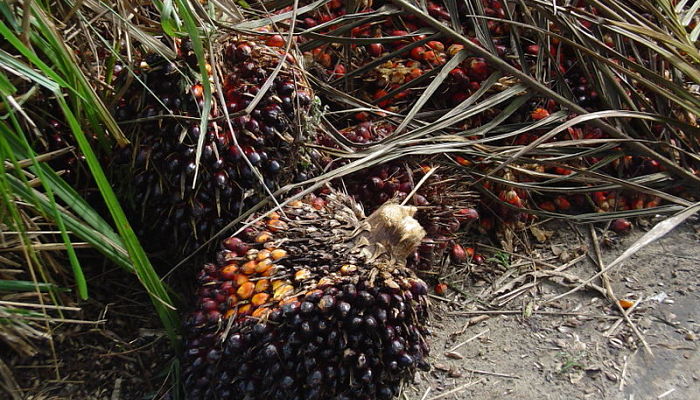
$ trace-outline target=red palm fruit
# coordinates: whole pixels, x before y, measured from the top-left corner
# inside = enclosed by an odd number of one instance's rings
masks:
[[[427,9],[428,13],[432,16],[436,18],[445,20],[449,20],[450,18],[449,12],[446,11],[444,7],[440,5],[433,2],[428,2]]]
[[[434,51],[433,50],[429,50],[422,53],[422,60],[428,63],[434,63],[438,58]]]
[[[373,93],[373,100],[377,100],[386,96],[389,93],[385,90],[383,89],[379,89]],[[387,99],[378,102],[377,105],[382,108],[386,108],[387,107],[392,103],[392,99]]]
[[[456,83],[461,84],[465,84],[470,81],[469,80],[467,76],[467,75],[462,68],[457,67],[457,68],[452,69],[449,74],[449,75]]]
[[[548,201],[541,202],[539,205],[539,207],[543,210],[551,212],[555,212],[557,208],[556,208],[555,204],[551,201],[547,200]]]
[[[438,41],[429,41],[427,44],[428,47],[438,52],[443,52],[445,49],[444,45],[442,42]]]
[[[361,122],[369,120],[370,116],[370,114],[366,112],[362,111],[355,114],[354,117],[357,121],[361,121]]]
[[[448,287],[446,284],[442,283],[439,283],[434,286],[434,290],[437,295],[444,295],[447,291]]]
[[[322,210],[326,205],[326,201],[321,197],[316,197],[311,201],[311,205],[316,209],[318,210]]]
[[[463,166],[467,166],[468,167],[473,165],[473,162],[470,161],[460,156],[456,156],[455,159],[455,161],[459,164]]]
[[[593,199],[596,205],[601,206],[601,204],[607,200],[607,197],[605,192],[602,192],[598,191],[593,193]]]
[[[628,232],[631,228],[632,223],[627,220],[628,219],[620,218],[619,218],[612,221],[610,226],[613,231],[617,233],[624,233]]]
[[[413,48],[410,52],[410,56],[415,60],[421,61],[423,60],[424,54],[426,51],[425,47],[421,46],[418,46]]]
[[[658,197],[654,197],[645,204],[646,208],[651,208],[656,207],[661,203],[661,199]]]
[[[581,138],[581,131],[579,128],[575,128],[569,127],[568,129],[567,127],[567,132],[572,140],[576,140]]]
[[[405,75],[404,82],[408,82],[415,79],[419,77],[423,74],[423,70],[419,68],[413,68]]]
[[[345,76],[346,70],[345,66],[342,64],[337,64],[334,70],[334,76],[335,78],[339,78]]]
[[[409,34],[409,32],[404,30],[394,30],[389,32],[389,36],[401,37],[410,35]],[[392,42],[393,46],[397,48],[403,47],[406,43],[406,39],[400,39]]]
[[[526,51],[529,54],[533,55],[537,55],[539,52],[540,46],[535,44],[533,44],[527,46]]]
[[[516,191],[511,189],[507,191],[503,191],[499,194],[499,198],[500,200],[512,205],[516,207],[522,208],[523,205],[520,197],[517,193]]]
[[[276,219],[266,216],[240,237],[250,248],[245,257],[258,259],[260,252],[268,250],[261,258],[274,257],[275,251],[284,250],[284,256],[278,259],[275,273],[264,277],[253,271],[243,283],[228,280],[219,273],[222,266],[207,264],[200,274],[197,308],[186,320],[184,328],[186,350],[183,359],[183,379],[187,399],[268,399],[271,392],[282,398],[328,399],[341,398],[352,384],[354,397],[391,399],[404,381],[412,376],[417,368],[428,367],[425,358],[429,350],[425,340],[428,286],[406,267],[406,257],[414,252],[425,232],[412,216],[416,208],[387,204],[365,219],[360,208],[347,196],[331,191],[325,199],[325,206],[319,210],[311,204],[316,196],[290,203]],[[270,219],[284,221],[290,228],[269,235],[264,230]],[[208,294],[222,291],[224,287],[235,289],[237,294],[212,298]],[[257,240],[263,233],[269,237],[263,242]],[[266,390],[250,390],[257,388],[264,383]]]
[[[566,197],[562,196],[557,196],[554,200],[554,202],[559,210],[568,210],[572,207],[569,201]]]
[[[458,210],[455,214],[456,217],[460,220],[465,222],[468,221],[473,221],[479,219],[479,214],[477,210],[473,208],[463,208]]]
[[[396,94],[393,98],[395,101],[399,101],[405,99],[409,96],[410,93],[407,89]]]
[[[632,301],[624,299],[620,299],[617,303],[621,306],[620,307],[626,310],[632,307],[635,303]]]
[[[368,53],[373,57],[380,57],[384,50],[383,47],[384,46],[380,43],[373,43],[369,45],[368,46]]]
[[[531,112],[531,118],[536,121],[544,119],[550,116],[550,112],[543,108],[538,108]]]
[[[487,64],[483,58],[473,58],[469,63],[468,73],[471,78],[475,80],[480,82],[486,80],[489,75],[489,68]]]
[[[320,53],[317,59],[318,63],[324,67],[326,68],[330,68],[333,63],[333,61],[332,56],[328,53],[323,52],[321,53]]]
[[[196,84],[191,87],[191,92],[193,97],[194,96],[196,98],[202,98],[204,91],[204,90],[201,84]]]
[[[467,253],[464,248],[460,245],[456,243],[452,245],[451,254],[452,260],[459,263],[465,261],[467,258]]]
[[[637,209],[637,210],[645,208],[645,201],[643,195],[638,195],[633,201],[631,205],[632,210],[633,209]]]
[[[473,258],[475,254],[475,252],[474,248],[470,247],[465,248],[467,255],[469,258]]]
[[[308,17],[306,18],[303,19],[303,20],[305,27],[310,28],[311,28],[317,25],[318,23],[315,19]]]
[[[280,35],[275,35],[268,37],[265,41],[265,45],[272,47],[284,47],[285,45],[285,39]]]

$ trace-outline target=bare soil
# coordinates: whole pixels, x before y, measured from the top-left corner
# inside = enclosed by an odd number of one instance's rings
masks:
[[[546,227],[553,233],[546,242],[531,246],[527,257],[539,257],[550,265],[523,263],[519,255],[493,269],[494,259],[483,266],[466,266],[462,276],[451,276],[457,290],[433,298],[431,371],[417,373],[414,382],[407,384],[400,398],[413,400],[514,398],[521,399],[700,399],[700,354],[698,350],[700,331],[700,225],[696,220],[683,225],[612,270],[608,275],[615,297],[637,303],[628,315],[654,354],[646,354],[640,340],[615,305],[598,290],[584,289],[547,304],[543,301],[576,285],[575,278],[587,278],[598,271],[585,226]],[[144,293],[133,293],[136,284],[119,271],[106,271],[102,282],[109,290],[96,290],[92,293],[110,293],[107,298],[93,298],[79,318],[101,323],[56,326],[55,359],[47,345],[42,356],[30,360],[8,357],[8,349],[0,349],[21,390],[15,398],[1,391],[13,385],[0,375],[0,399],[86,399],[119,400],[167,398],[167,375],[173,358]],[[644,232],[640,227],[621,239],[612,234],[602,252],[604,263],[609,263]],[[560,278],[533,275],[533,271],[545,271],[568,263],[572,264]],[[580,263],[569,262],[582,254]]]
[[[700,399],[700,355],[698,348],[700,333],[700,241],[698,225],[690,223],[679,227],[668,235],[642,250],[609,273],[612,289],[618,298],[639,302],[630,314],[630,318],[650,347],[653,356],[646,353],[639,339],[614,305],[598,291],[582,290],[552,303],[538,306],[543,300],[570,289],[550,281],[544,281],[502,307],[488,307],[475,301],[464,307],[464,295],[455,296],[457,304],[447,301],[436,301],[433,308],[432,371],[418,373],[415,383],[403,390],[407,399],[490,399],[507,398],[532,399]],[[603,259],[607,265],[643,233],[637,230],[611,249],[603,249]],[[584,245],[568,228],[560,228],[551,239],[571,249]],[[569,271],[585,279],[599,271],[598,267],[588,259]],[[479,299],[489,285],[466,287],[467,298]]]

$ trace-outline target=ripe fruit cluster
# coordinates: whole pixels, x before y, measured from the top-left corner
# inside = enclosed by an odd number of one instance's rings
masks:
[[[479,214],[473,207],[478,197],[470,190],[468,183],[450,177],[450,172],[446,166],[444,171],[439,170],[428,178],[408,202],[418,207],[416,218],[426,230],[427,236],[409,259],[410,265],[421,270],[428,270],[440,263],[444,257],[448,255],[458,232],[468,227],[479,218]],[[425,165],[410,169],[408,162],[393,162],[351,175],[345,179],[349,191],[358,201],[371,210],[383,204],[391,199],[401,202],[413,191],[415,186],[431,168]],[[459,262],[464,260],[452,259],[453,262]]]
[[[429,160],[423,159],[419,165],[418,160],[405,159],[386,163],[351,174],[343,178],[343,184],[354,199],[364,206],[366,210],[372,211],[389,201],[402,202],[412,194],[408,203],[418,207],[416,218],[428,233],[423,242],[409,258],[410,265],[421,270],[429,270],[438,262],[450,254],[449,249],[453,246],[457,232],[467,227],[479,218],[479,214],[473,207],[477,197],[470,189],[468,182],[464,182],[453,174],[454,169],[442,165],[438,173],[434,173],[413,193],[415,187],[432,168],[428,164]],[[345,138],[356,144],[371,144],[391,135],[396,130],[392,124],[384,121],[365,121],[339,131]],[[317,140],[321,144],[331,147],[337,147],[337,143],[325,136],[320,136]],[[452,258],[453,262],[465,261]]]
[[[413,87],[412,81],[427,78],[426,74],[433,74],[465,47],[446,38],[429,37],[417,31],[428,27],[412,14],[388,17],[353,27],[349,33],[350,37],[364,39],[376,39],[377,42],[364,45],[349,45],[351,57],[347,57],[346,46],[339,44],[307,45],[306,57],[316,63],[319,77],[331,83],[345,85],[344,89],[362,92],[362,97],[380,107],[392,111],[399,111],[408,107],[421,93]],[[480,87],[493,71],[482,57],[469,56],[452,71],[448,79],[433,100],[444,106],[456,105]],[[301,26],[309,28],[337,19],[350,12],[347,2],[335,0],[299,21]],[[489,27],[498,38],[493,39],[500,56],[505,56],[506,49],[500,42],[507,40],[504,36],[508,30],[507,24],[489,21]],[[428,13],[439,19],[450,22],[450,16],[441,2],[428,2]],[[500,1],[485,1],[486,9],[495,16],[502,16],[504,12]],[[458,16],[471,38],[478,44],[471,22]],[[317,32],[333,35],[337,26],[331,25]],[[361,74],[346,75],[353,69],[365,66],[366,70]],[[363,14],[376,11],[371,5],[360,10]],[[459,8],[465,15],[469,13],[465,5],[460,3]]]
[[[224,105],[217,101],[219,95],[215,92],[206,132],[200,130],[200,118],[204,103],[202,83],[188,83],[182,74],[194,57],[186,41],[179,47],[181,63],[172,63],[156,56],[147,57],[139,72],[151,94],[142,99],[135,97],[122,100],[117,116],[123,121],[137,118],[141,120],[130,133],[133,146],[122,149],[120,161],[129,165],[130,187],[139,210],[149,210],[142,215],[142,231],[160,234],[163,239],[175,240],[179,249],[188,250],[203,243],[215,232],[239,215],[240,211],[260,201],[267,191],[305,175],[304,165],[308,164],[299,148],[304,139],[303,127],[312,105],[313,95],[291,55],[284,58],[282,68],[269,89],[248,115],[244,111],[251,103],[280,60],[281,50],[266,45],[253,38],[227,36],[216,43],[220,60],[215,60],[222,68]],[[199,168],[196,163],[197,146],[201,139],[203,143]]]
[[[416,209],[393,205],[384,206],[365,220],[354,201],[342,194],[332,193],[326,196],[291,202],[284,212],[268,214],[238,237],[225,239],[215,264],[207,264],[198,277],[199,286],[197,308],[186,321],[187,338],[184,375],[188,399],[216,398],[283,399],[389,399],[397,394],[401,380],[411,376],[416,367],[428,367],[424,359],[428,352],[424,325],[427,314],[427,285],[405,267],[406,256],[420,241],[425,232],[410,216]]]

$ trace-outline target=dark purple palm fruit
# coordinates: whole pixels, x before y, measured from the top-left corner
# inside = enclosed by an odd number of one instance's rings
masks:
[[[349,146],[357,145],[372,144],[391,135],[396,130],[394,126],[381,120],[375,121],[369,119],[369,116],[362,113],[358,113],[357,119],[363,120],[361,122],[341,129],[338,131],[348,142]],[[320,145],[333,148],[339,148],[338,143],[335,139],[327,135],[317,135],[316,142]]]
[[[63,112],[55,100],[55,94],[45,90],[39,90],[32,99],[31,104],[32,112],[37,113],[36,117],[32,119],[36,126],[26,128],[27,137],[36,156],[41,156],[41,161],[47,163],[60,177],[94,206],[98,207],[102,200],[84,156],[70,127],[63,117]],[[106,158],[106,152],[101,151],[99,137],[83,127],[84,133],[97,156],[101,158]]]
[[[84,157],[77,148],[70,129],[66,124],[61,121],[52,118],[39,128],[39,134],[33,148],[42,153],[52,152],[54,156],[49,157],[49,165],[65,180],[72,186],[76,188],[82,187],[88,177],[87,167],[84,163]],[[52,115],[56,115],[52,111]]]
[[[183,374],[188,399],[390,399],[397,395],[402,381],[411,378],[417,368],[430,368],[424,359],[429,351],[425,338],[428,301],[426,284],[406,266],[406,260],[423,238],[425,231],[412,216],[416,207],[387,204],[365,218],[361,209],[348,195],[332,192],[322,197],[311,196],[302,201],[293,201],[280,212],[272,212],[240,235],[225,239],[214,263],[206,264],[198,277],[197,306],[185,321],[186,343]]]
[[[309,176],[305,169],[311,164],[304,151],[300,151],[313,101],[313,94],[291,54],[282,57],[283,50],[246,37],[229,35],[214,44],[217,59],[209,61],[220,74],[223,93],[214,93],[209,121],[204,131],[200,126],[200,115],[204,102],[204,91],[196,76],[187,75],[196,60],[186,40],[179,47],[179,58],[172,63],[158,56],[147,56],[138,72],[147,88],[142,97],[134,96],[120,104],[116,114],[129,129],[132,146],[122,149],[117,158],[128,164],[128,196],[134,205],[141,223],[141,234],[158,234],[161,239],[170,241],[180,250],[187,251],[201,244],[247,208],[257,203],[270,192],[285,184]],[[248,115],[245,110],[281,60],[282,67],[269,89]],[[200,138],[203,144],[198,169],[195,161]],[[127,123],[134,118],[138,123]]]

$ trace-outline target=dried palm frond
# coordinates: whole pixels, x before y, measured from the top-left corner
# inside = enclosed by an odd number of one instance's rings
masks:
[[[339,150],[330,150],[331,156],[349,159],[349,163],[313,180],[317,183],[410,155],[447,155],[443,162],[463,168],[463,177],[499,206],[486,206],[509,209],[512,217],[523,213],[579,220],[591,220],[674,212],[691,204],[700,186],[698,66],[696,17],[691,6],[622,1],[609,6],[596,1],[556,2],[523,1],[450,2],[429,2],[426,10],[416,2],[397,0],[354,6],[348,2],[302,2],[296,10],[290,3],[256,3],[249,11],[260,18],[232,24],[235,29],[251,29],[265,25],[271,13],[278,29],[289,28],[293,10],[298,16],[295,32],[320,96],[332,109],[326,118],[335,126],[345,126],[355,118],[382,119],[396,125],[395,133],[372,143],[350,143],[340,138]],[[454,80],[460,78],[461,70],[467,70],[476,87],[457,97]],[[471,71],[482,58],[487,64],[488,79]],[[438,62],[425,62],[420,55],[434,48]],[[420,70],[417,79],[404,79],[412,64]],[[520,201],[504,201],[502,195],[514,190]],[[445,97],[453,96],[453,108]],[[576,199],[562,198],[575,193]]]

